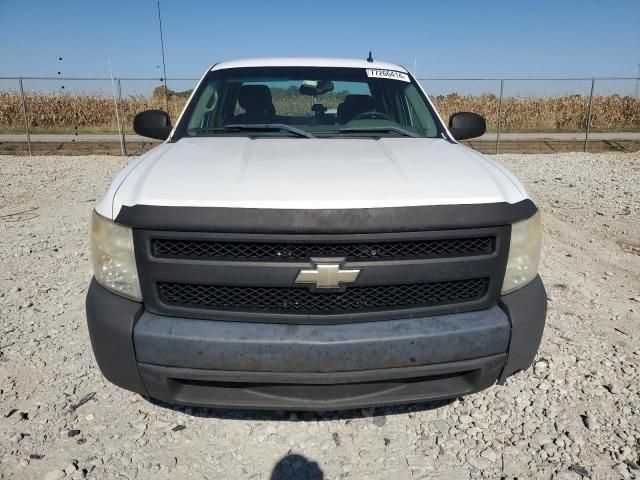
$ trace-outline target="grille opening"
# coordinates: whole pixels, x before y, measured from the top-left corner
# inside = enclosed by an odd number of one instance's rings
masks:
[[[302,386],[315,387],[329,387],[333,384],[306,382],[301,383],[287,382],[243,382],[206,380],[202,380],[185,378],[169,378],[170,381],[188,387],[207,387],[249,389],[263,387],[298,387]],[[395,378],[380,380],[337,383],[334,385],[372,385],[377,384],[382,385],[407,384],[446,379],[451,379],[459,377],[465,377],[478,372],[478,370],[468,370],[456,372],[403,378]]]
[[[403,258],[440,258],[489,254],[495,250],[495,237],[489,236],[463,238],[396,241],[338,243],[283,243],[214,241],[206,240],[153,239],[151,245],[152,256],[163,258],[183,258],[257,260],[303,260],[314,256],[345,257],[350,259]]]
[[[221,310],[303,313],[319,313],[382,310],[386,309],[413,308],[450,304],[480,299],[486,294],[489,282],[488,278],[437,282],[422,284],[369,286],[351,287],[342,292],[322,293],[312,292],[305,288],[201,285],[161,282],[157,284],[159,297],[165,304],[177,306]]]
[[[213,397],[227,398],[231,391],[234,396],[250,403],[258,396],[262,402],[269,398],[277,405],[278,399],[303,400],[318,402],[346,401],[379,395],[383,396],[400,389],[411,395],[411,391],[429,392],[430,396],[438,397],[452,389],[462,392],[472,391],[477,383],[481,369],[460,372],[384,380],[373,380],[357,382],[320,384],[316,383],[282,383],[266,382],[262,383],[252,382],[223,382],[212,380],[170,379],[168,385],[174,399],[185,402],[205,403]]]

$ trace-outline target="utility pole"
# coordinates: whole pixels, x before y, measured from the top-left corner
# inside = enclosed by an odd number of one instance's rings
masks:
[[[638,64],[638,70],[636,79],[635,94],[636,97],[639,97],[640,91],[640,64]]]
[[[163,35],[161,15],[160,5],[160,1],[158,0],[157,4],[159,24],[160,39],[161,43],[161,47],[163,70],[163,77],[165,96],[165,105],[168,113],[168,94],[166,74],[166,68],[164,46]]]

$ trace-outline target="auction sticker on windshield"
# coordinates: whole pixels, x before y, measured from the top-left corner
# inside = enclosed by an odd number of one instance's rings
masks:
[[[410,82],[409,76],[405,73],[400,72],[391,70],[381,69],[366,69],[367,76],[371,78],[378,78],[393,79],[402,81],[406,82]]]

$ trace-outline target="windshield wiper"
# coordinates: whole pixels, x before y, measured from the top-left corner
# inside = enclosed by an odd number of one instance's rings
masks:
[[[192,128],[187,130],[190,132],[204,132],[227,131],[236,131],[240,130],[255,131],[285,131],[300,137],[311,138],[316,138],[314,135],[306,131],[289,125],[277,123],[267,123],[263,124],[230,124],[219,127]]]
[[[421,136],[411,131],[404,129],[400,127],[392,126],[379,126],[377,127],[347,127],[338,129],[338,132],[343,133],[365,133],[372,132],[370,133],[381,132],[392,132],[397,133],[401,135],[416,138],[422,138]]]

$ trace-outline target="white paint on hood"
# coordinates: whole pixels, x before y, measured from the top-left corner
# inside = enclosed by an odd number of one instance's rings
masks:
[[[112,186],[96,208],[100,214],[114,219],[123,205],[132,206],[137,204],[167,206],[224,207],[284,209],[340,209],[505,202],[515,203],[527,197],[523,187],[504,167],[468,148],[442,139],[412,138],[384,138],[380,139],[354,138],[315,139],[293,138],[254,138],[225,136],[201,138],[184,138],[175,143],[165,143],[136,160],[117,176]]]

